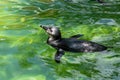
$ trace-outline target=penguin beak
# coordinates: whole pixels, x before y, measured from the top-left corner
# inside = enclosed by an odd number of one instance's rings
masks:
[[[43,25],[41,25],[39,26],[45,30],[47,30],[49,28]]]

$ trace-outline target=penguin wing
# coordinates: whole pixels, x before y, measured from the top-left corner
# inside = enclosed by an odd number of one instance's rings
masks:
[[[60,60],[63,55],[64,55],[64,51],[62,49],[58,49],[55,55],[55,61],[58,63],[60,63]]]
[[[69,38],[75,38],[76,39],[83,36],[83,34],[76,34],[78,35],[74,35]]]

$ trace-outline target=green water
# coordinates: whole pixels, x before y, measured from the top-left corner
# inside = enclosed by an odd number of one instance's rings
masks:
[[[74,0],[72,2],[65,0],[0,0],[0,80],[120,80],[120,25],[119,27],[120,21],[120,0],[105,0],[106,4],[102,4],[98,3],[94,0]],[[56,51],[55,49],[46,44],[47,37],[48,37],[46,33],[38,26],[41,24],[49,25],[50,24],[54,25],[59,26],[63,37],[68,37],[79,33],[85,35],[80,39],[90,40],[101,44],[107,46],[111,46],[114,48],[110,48],[109,51],[90,53],[75,53],[67,52],[62,58],[60,64],[55,63],[54,59],[54,55]],[[116,21],[117,25],[95,25],[95,22],[103,18],[112,19]]]

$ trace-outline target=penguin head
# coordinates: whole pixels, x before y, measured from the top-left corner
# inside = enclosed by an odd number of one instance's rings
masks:
[[[40,27],[44,29],[50,36],[55,37],[61,37],[61,34],[59,28],[52,26],[48,26],[40,25]]]

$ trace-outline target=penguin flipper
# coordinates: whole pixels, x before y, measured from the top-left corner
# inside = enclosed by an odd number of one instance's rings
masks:
[[[85,35],[81,34],[76,34],[78,35],[74,35],[69,38],[75,38],[76,39]]]
[[[63,55],[64,55],[64,51],[62,49],[58,49],[55,55],[55,61],[58,63],[60,63],[60,60]]]

